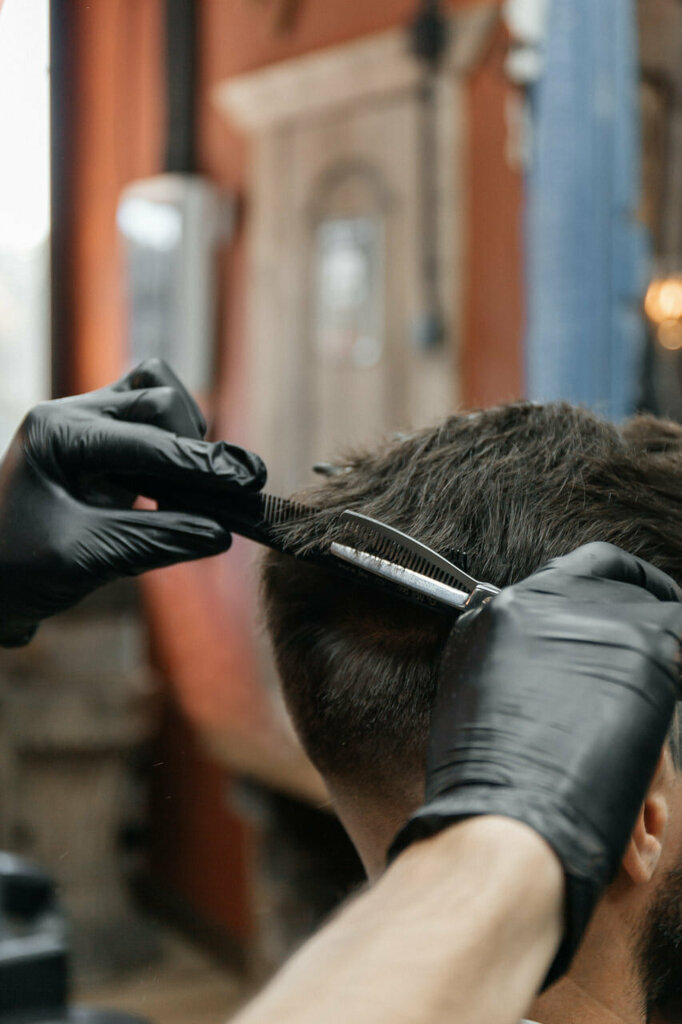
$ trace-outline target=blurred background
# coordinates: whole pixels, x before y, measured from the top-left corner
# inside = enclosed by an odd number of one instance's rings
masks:
[[[311,480],[312,466],[345,446],[437,420],[449,411],[525,398],[581,402],[617,421],[641,408],[679,420],[682,406],[682,2],[671,0],[0,0],[0,446],[35,401],[104,386],[144,357],[165,357],[200,398],[214,439],[224,437],[260,452],[269,467],[271,492],[285,494]],[[68,920],[71,975],[77,997],[164,1024],[223,1021],[362,878],[357,860],[330,811],[322,782],[299,748],[282,707],[258,616],[254,547],[237,539],[228,556],[166,570],[104,592],[43,627],[29,649],[0,654],[0,849],[29,858],[54,877]],[[0,899],[0,945],[20,925]]]

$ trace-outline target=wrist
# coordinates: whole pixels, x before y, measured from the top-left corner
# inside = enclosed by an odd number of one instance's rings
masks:
[[[464,820],[406,849],[391,865],[376,888],[402,893],[407,905],[417,906],[425,942],[431,929],[430,943],[441,948],[442,986],[434,986],[434,992],[447,993],[449,974],[456,963],[464,975],[476,979],[477,991],[485,1010],[480,1019],[494,1019],[499,1009],[499,992],[507,992],[509,1005],[517,1007],[519,1019],[528,1009],[528,993],[538,993],[561,941],[563,931],[564,875],[561,863],[549,844],[526,824],[500,816],[483,816]],[[415,926],[406,921],[406,930]]]
[[[520,826],[552,852],[562,871],[564,897],[563,902],[563,941],[545,981],[545,987],[565,974],[581,941],[600,895],[610,879],[612,864],[612,850],[588,827],[581,827],[553,792],[540,793],[515,787],[465,785],[431,799],[413,815],[394,840],[389,852],[391,861],[415,843],[420,847],[425,841],[455,827],[478,821],[499,822],[499,828],[515,836],[513,825]]]
[[[520,821],[501,815],[483,815],[459,821],[407,848],[396,858],[389,871],[414,877],[416,886],[428,879],[441,877],[446,884],[460,863],[467,863],[468,877],[481,883],[485,889],[489,881],[494,881],[494,888],[502,888],[501,883],[514,881],[514,885],[520,887],[505,891],[512,902],[516,902],[516,892],[527,889],[530,900],[529,909],[539,916],[545,915],[549,924],[556,918],[558,936],[561,930],[564,889],[564,874],[562,864],[550,844],[531,827]],[[507,909],[500,903],[499,917],[505,917]]]

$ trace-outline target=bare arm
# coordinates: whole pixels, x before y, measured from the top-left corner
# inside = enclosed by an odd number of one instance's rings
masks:
[[[356,899],[300,950],[259,997],[234,1020],[238,1024],[386,1024],[518,1024],[541,985],[561,937],[563,882],[561,865],[545,841],[523,824],[500,817],[472,818],[406,850],[373,888]]]

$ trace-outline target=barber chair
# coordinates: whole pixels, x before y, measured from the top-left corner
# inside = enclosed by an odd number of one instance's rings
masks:
[[[140,1018],[115,1011],[98,1010],[68,1005],[68,988],[69,935],[66,919],[58,904],[54,881],[40,869],[13,855],[0,852],[0,1024],[149,1024]]]

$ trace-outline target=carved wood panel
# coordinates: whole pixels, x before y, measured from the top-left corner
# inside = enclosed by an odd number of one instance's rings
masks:
[[[497,10],[483,5],[453,17],[452,45],[438,82],[436,181],[439,216],[438,259],[442,307],[448,331],[443,345],[424,351],[415,340],[422,306],[420,264],[420,139],[419,68],[407,51],[402,33],[391,32],[228,82],[220,90],[216,100],[255,132],[249,228],[250,248],[249,397],[252,447],[263,455],[270,469],[270,489],[287,493],[311,480],[310,466],[349,445],[371,442],[391,431],[435,421],[457,406],[462,234],[467,207],[462,172],[466,132],[462,100],[464,74],[474,62],[497,17]],[[358,358],[330,358],[335,342],[324,343],[326,327],[320,323],[320,232],[353,228],[373,236],[375,265],[372,270],[376,324]],[[354,253],[345,253],[347,272]]]
[[[416,350],[411,334],[419,309],[417,242],[419,205],[416,201],[417,104],[410,93],[390,101],[344,111],[333,119],[281,131],[261,148],[259,159],[260,192],[253,271],[260,284],[254,289],[252,342],[256,358],[252,365],[257,446],[273,469],[273,480],[286,490],[305,482],[312,462],[329,457],[340,445],[371,441],[386,431],[432,420],[452,408],[457,398],[453,356],[456,342],[452,253],[442,253],[443,302],[452,330],[449,343],[433,353]],[[381,307],[382,353],[373,365],[356,365],[350,361],[326,359],[316,345],[318,306],[316,291],[316,236],[322,222],[334,218],[376,218],[381,247],[377,302]],[[332,204],[325,209],[322,194],[325,179],[347,169],[346,187],[328,198]],[[451,201],[455,193],[454,159],[447,199],[442,208],[444,238],[453,230]],[[362,177],[376,179],[376,197],[362,195]]]

